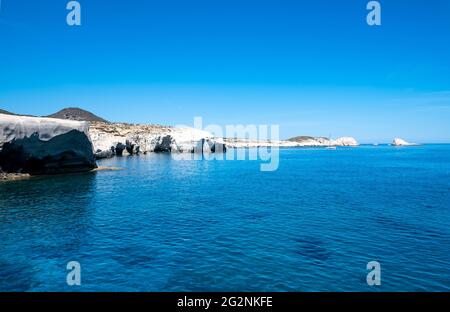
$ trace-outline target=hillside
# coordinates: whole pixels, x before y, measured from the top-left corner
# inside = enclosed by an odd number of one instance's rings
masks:
[[[308,136],[298,136],[296,137],[295,137],[288,139],[288,141],[300,143],[304,142],[318,139],[322,139],[327,140],[327,138],[317,137],[319,138]]]
[[[82,109],[78,108],[65,108],[58,112],[51,115],[45,117],[64,119],[75,120],[79,121],[100,122],[109,123],[106,120],[92,113]]]
[[[3,114],[14,115],[16,115],[12,113],[2,109],[0,109],[0,114]]]

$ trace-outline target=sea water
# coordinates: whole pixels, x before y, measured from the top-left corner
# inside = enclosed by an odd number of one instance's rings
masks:
[[[281,149],[279,167],[275,172],[261,172],[259,161],[222,161],[218,160],[178,161],[165,153],[100,160],[98,165],[124,168],[120,170],[37,178],[0,183],[0,291],[450,291],[450,145],[425,145],[416,147],[362,146],[356,148],[320,149]],[[367,264],[371,261],[379,261],[381,268],[381,286],[367,285]],[[81,267],[81,286],[69,286],[66,281],[69,261],[78,261]]]

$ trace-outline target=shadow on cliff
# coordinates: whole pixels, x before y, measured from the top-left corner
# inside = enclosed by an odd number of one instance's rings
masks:
[[[72,172],[79,172],[88,171],[96,168],[95,158],[92,152],[92,144],[87,136],[82,132],[76,130],[72,130],[64,134],[56,136],[47,141],[40,139],[37,132],[32,135],[21,139],[15,139],[10,142],[4,143],[0,152],[0,166],[5,172],[16,173],[28,173],[32,175],[51,174],[56,174]]]

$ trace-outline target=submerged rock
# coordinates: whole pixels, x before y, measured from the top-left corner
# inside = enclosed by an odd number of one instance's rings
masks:
[[[0,165],[3,171],[10,173],[28,173],[34,175],[89,171],[96,168],[96,164],[92,144],[89,137],[89,125],[85,122],[72,121],[49,118],[44,118],[6,115],[0,114]]]

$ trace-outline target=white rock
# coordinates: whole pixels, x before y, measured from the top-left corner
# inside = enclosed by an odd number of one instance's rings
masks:
[[[94,124],[91,126],[90,133],[94,146],[94,151],[105,151],[110,149],[120,143],[125,145],[127,140],[139,147],[140,152],[170,152],[175,153],[220,151],[220,147],[224,145],[224,141],[219,138],[214,138],[211,133],[198,129],[187,127],[169,127],[149,125],[108,124]]]
[[[48,118],[44,118],[12,115],[0,114],[0,144],[11,141],[15,139],[22,139],[26,137],[31,137],[34,133],[38,133],[39,140],[47,141],[56,136],[64,134],[70,131],[75,130],[83,132],[89,137],[89,124],[85,122]]]
[[[336,140],[330,140],[326,138],[318,137],[305,137],[300,142],[294,141],[274,140],[270,141],[266,140],[236,139],[225,139],[227,146],[233,148],[246,148],[269,147],[316,147],[339,146],[359,146],[358,142],[352,137],[346,137],[340,138]]]
[[[49,118],[30,117],[22,116],[0,114],[0,167],[7,172],[15,172],[35,174],[47,174],[71,172],[86,171],[96,168],[96,165],[91,142],[89,136],[89,124],[85,122],[73,121]]]
[[[333,140],[331,145],[338,146],[357,146],[360,144],[352,137],[342,137],[335,140]]]
[[[415,143],[410,143],[404,140],[399,138],[395,138],[393,141],[392,145],[395,146],[414,146],[418,144]]]

